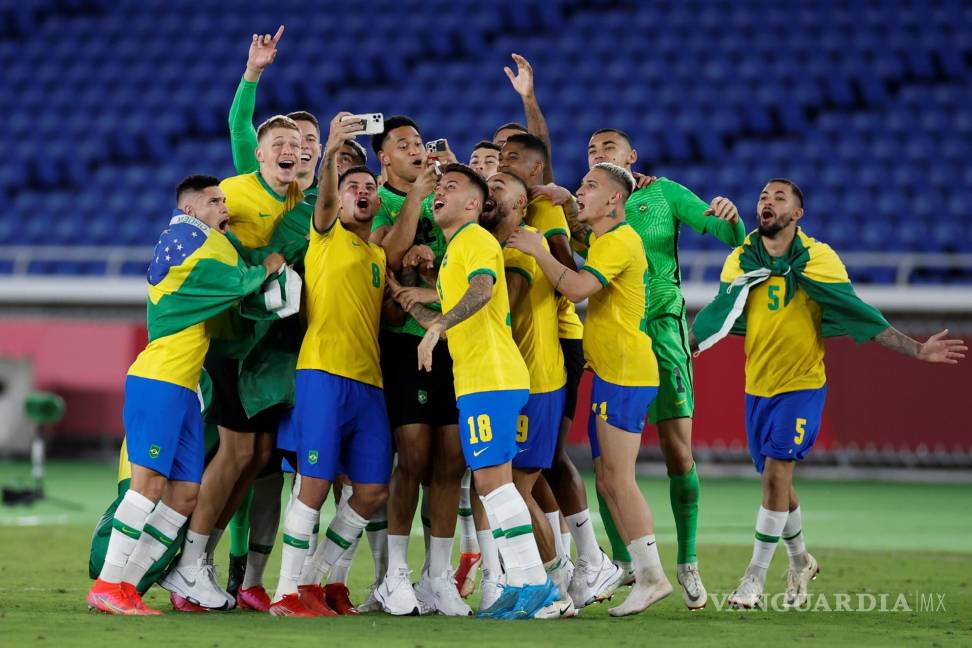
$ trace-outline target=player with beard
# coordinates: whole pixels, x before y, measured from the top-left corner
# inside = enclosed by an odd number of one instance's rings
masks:
[[[433,611],[448,615],[466,615],[469,608],[457,598],[450,568],[461,478],[465,469],[458,438],[457,413],[449,352],[444,342],[435,347],[436,364],[431,372],[417,371],[417,349],[425,329],[409,314],[400,326],[385,320],[381,339],[383,376],[386,382],[385,394],[398,457],[391,480],[388,507],[388,571],[360,610],[373,609],[377,601],[388,614],[401,615]],[[375,218],[372,240],[381,244],[387,254],[389,270],[398,274],[403,284],[419,288],[419,302],[437,310],[439,298],[433,288],[434,276],[445,253],[446,240],[432,213],[431,203],[437,175],[435,166],[427,161],[427,153],[417,124],[406,116],[394,116],[384,121],[384,132],[372,137],[372,146],[388,179],[378,191],[383,203]],[[407,548],[421,483],[429,483],[428,497],[429,539],[421,579],[413,590],[407,560]],[[421,250],[423,260],[420,268],[413,267],[415,256],[408,251]],[[438,156],[443,163],[454,158],[448,151]]]
[[[584,365],[582,344],[583,327],[571,301],[560,295],[558,300],[559,336],[567,370],[567,395],[556,452],[552,466],[544,472],[544,480],[538,480],[537,500],[545,512],[554,531],[559,553],[566,562],[570,556],[569,540],[583,531],[569,524],[566,537],[561,535],[561,509],[564,516],[587,515],[588,508],[585,489],[579,473],[567,454],[564,445],[564,440],[571,424],[576,406],[577,391]],[[518,176],[531,190],[542,185],[549,158],[545,144],[539,137],[525,132],[510,136],[500,153],[499,171]],[[545,195],[532,198],[527,207],[526,223],[541,232],[548,243],[551,253],[566,267],[575,268],[569,241],[569,231],[563,208],[553,204]],[[598,563],[593,565],[585,563],[584,567],[588,570],[586,581],[596,589],[585,594],[582,601],[575,598],[575,604],[583,606],[587,600],[601,600],[603,591],[614,579],[614,565]]]
[[[806,602],[808,584],[820,572],[816,559],[806,551],[800,504],[793,484],[794,466],[812,450],[820,428],[827,388],[824,364],[824,337],[848,335],[858,343],[872,341],[912,358],[933,363],[957,364],[968,349],[962,340],[946,339],[947,329],[921,343],[895,330],[877,310],[861,301],[854,292],[842,262],[831,247],[806,235],[799,224],[804,215],[804,194],[790,179],[774,178],[764,186],[757,204],[758,229],[729,255],[723,267],[718,295],[696,318],[692,326],[691,348],[702,352],[730,333],[745,335],[746,425],[749,449],[755,467],[762,477],[762,502],[757,514],[753,558],[728,603],[736,608],[752,608],[761,604],[767,571],[781,537],[788,548],[789,562],[784,605],[798,608]]]
[[[296,425],[298,471],[301,476],[298,494],[286,514],[280,579],[270,613],[276,616],[334,616],[320,583],[364,529],[371,515],[385,503],[391,466],[391,442],[383,396],[378,346],[378,330],[384,289],[385,253],[379,245],[369,242],[373,217],[379,205],[376,178],[366,167],[353,167],[338,179],[336,167],[337,151],[361,124],[342,120],[349,113],[340,113],[333,118],[305,264],[306,268],[308,326],[298,359],[294,418]],[[337,506],[337,513],[311,559],[307,561],[310,537],[319,521],[321,507],[341,463],[353,484],[353,494]]]

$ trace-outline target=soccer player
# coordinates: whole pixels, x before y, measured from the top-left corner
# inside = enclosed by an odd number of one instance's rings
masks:
[[[567,516],[583,514],[588,510],[586,495],[582,479],[566,452],[563,441],[570,427],[576,406],[577,391],[584,365],[584,358],[582,346],[583,327],[571,301],[562,296],[558,299],[559,335],[567,370],[567,394],[558,442],[553,465],[543,473],[551,488],[541,488],[537,498],[554,530],[558,551],[565,561],[569,560],[569,538],[583,531],[571,525],[566,539],[561,536],[560,509]],[[531,189],[541,186],[549,160],[547,147],[539,137],[528,133],[521,133],[510,136],[500,153],[500,171],[516,175]],[[563,208],[554,204],[545,196],[538,196],[528,203],[526,223],[541,232],[548,243],[551,252],[560,263],[571,269],[575,268],[569,241],[569,231]],[[596,588],[607,588],[614,579],[615,567],[609,564],[589,564],[585,562],[582,566],[585,581],[594,585],[595,590],[586,593],[574,603],[584,606],[586,600],[602,600],[602,593]],[[556,498],[545,496],[552,490]]]
[[[454,615],[468,614],[468,606],[442,590],[447,585],[455,590],[450,571],[461,478],[465,468],[458,439],[458,419],[452,377],[452,361],[445,343],[439,344],[435,352],[437,360],[431,373],[417,371],[417,349],[425,330],[410,314],[398,327],[386,321],[381,338],[383,376],[387,383],[385,394],[398,457],[391,481],[388,508],[388,569],[383,581],[374,589],[374,598],[389,614],[406,615],[418,610]],[[384,121],[385,131],[372,137],[372,146],[387,175],[387,182],[378,190],[383,204],[375,218],[372,239],[386,250],[389,269],[402,277],[404,283],[422,289],[424,305],[439,308],[432,275],[445,255],[445,237],[433,216],[431,205],[436,178],[435,166],[427,163],[426,151],[417,124],[405,116],[394,116]],[[420,484],[429,482],[429,542],[421,578],[414,590],[409,576],[407,550]],[[425,248],[432,261],[418,270],[403,267],[407,252],[417,246]],[[370,597],[359,609],[370,609],[373,605]],[[440,154],[442,161],[452,160],[451,153]]]
[[[203,572],[213,573],[212,556],[229,519],[242,503],[254,478],[267,463],[272,453],[281,406],[270,407],[251,416],[244,410],[239,391],[239,360],[214,352],[207,354],[206,369],[213,381],[213,396],[208,420],[219,426],[220,443],[217,452],[204,471],[199,497],[177,566],[160,584],[178,597],[199,601],[203,607],[222,607],[214,604],[222,595],[233,607],[237,602],[211,578],[202,576]],[[219,184],[226,196],[230,230],[244,247],[254,249],[266,246],[278,221],[302,198],[296,176],[301,147],[300,127],[290,118],[278,115],[263,122],[257,130],[259,170],[225,179]]]
[[[705,608],[707,595],[699,573],[696,549],[696,533],[700,495],[700,485],[691,448],[692,417],[694,410],[693,374],[688,344],[685,301],[682,295],[677,243],[682,225],[687,225],[696,231],[713,235],[728,246],[740,245],[745,235],[744,225],[731,201],[719,196],[707,204],[688,189],[666,178],[659,178],[648,184],[641,183],[625,204],[626,220],[641,237],[648,261],[650,299],[647,326],[658,365],[660,380],[659,393],[649,411],[649,422],[658,425],[660,447],[665,459],[669,480],[671,505],[675,517],[678,545],[676,572],[685,605],[691,610]],[[591,136],[588,146],[589,167],[605,161],[630,170],[639,158],[627,135],[618,129],[600,129]],[[606,507],[602,505],[603,518],[615,559],[630,573],[630,558]],[[590,229],[584,224],[572,223],[572,234],[576,245],[582,246]],[[554,202],[572,206],[569,198],[558,190],[545,187],[537,191],[550,196]]]
[[[578,218],[591,227],[593,241],[586,264],[577,273],[561,263],[541,246],[540,235],[520,229],[510,239],[508,244],[535,257],[541,269],[561,293],[576,303],[589,298],[584,338],[585,360],[594,373],[592,385],[592,412],[588,428],[598,484],[632,556],[635,570],[635,584],[624,603],[609,610],[612,616],[623,616],[640,612],[673,591],[661,567],[650,510],[636,483],[635,469],[645,414],[658,389],[658,373],[649,338],[645,332],[647,263],[640,238],[624,218],[624,203],[636,187],[632,174],[613,164],[596,164],[583,179],[577,194],[579,207]],[[618,569],[612,587],[618,586],[622,575]],[[583,574],[579,563],[574,580]]]
[[[160,613],[146,606],[135,588],[150,567],[164,554],[195,507],[204,461],[203,425],[196,391],[209,341],[205,320],[233,306],[244,296],[258,291],[266,278],[279,269],[284,259],[279,255],[269,255],[261,266],[246,267],[224,235],[230,220],[225,198],[215,177],[198,175],[186,177],[176,188],[177,211],[161,236],[147,274],[148,290],[147,322],[149,342],[128,371],[124,412],[127,451],[132,465],[130,487],[115,512],[112,532],[101,573],[86,597],[90,607],[110,614],[155,615]],[[214,609],[230,607],[225,598],[208,601]]]
[[[804,214],[804,194],[790,179],[774,178],[764,186],[757,204],[757,229],[725,259],[717,298],[699,313],[692,326],[691,348],[704,351],[730,332],[745,335],[746,425],[750,454],[762,480],[763,499],[756,518],[754,549],[750,564],[729,601],[734,608],[753,608],[761,603],[768,567],[782,536],[790,558],[784,604],[799,608],[806,600],[808,583],[820,572],[816,559],[806,551],[799,501],[793,483],[794,466],[811,452],[820,428],[826,390],[823,338],[846,334],[859,343],[871,340],[885,347],[926,362],[956,364],[968,350],[961,340],[946,339],[947,329],[920,343],[894,329],[877,310],[861,301],[854,292],[844,266],[831,247],[808,236],[798,225]]]
[[[557,554],[554,533],[559,533],[559,517],[557,527],[552,527],[532,494],[541,470],[550,467],[556,449],[566,396],[566,370],[558,336],[558,315],[557,300],[552,284],[542,272],[533,258],[506,244],[510,235],[525,222],[528,192],[525,182],[508,173],[496,173],[488,180],[490,195],[479,222],[483,227],[492,232],[503,248],[505,272],[512,314],[512,334],[530,373],[530,394],[517,423],[518,452],[512,462],[514,482],[530,509],[537,542],[544,566],[561,593],[561,617],[575,616],[576,612],[568,592],[569,583],[561,556]],[[589,544],[600,554],[592,528],[587,524]],[[484,572],[484,581],[490,581],[494,568]],[[537,231],[525,225],[529,231]]]
[[[496,172],[498,168],[498,156],[501,146],[486,140],[477,143],[474,147],[469,160],[469,165],[486,180]]]
[[[559,597],[558,590],[546,573],[534,538],[529,509],[512,481],[512,460],[516,453],[517,419],[529,396],[530,376],[509,330],[511,320],[502,253],[498,241],[477,223],[489,192],[484,180],[472,168],[456,163],[444,167],[434,195],[434,215],[449,244],[441,265],[436,286],[441,298],[442,314],[415,303],[409,312],[428,328],[418,348],[418,365],[426,371],[434,369],[436,345],[445,332],[454,364],[455,390],[462,428],[460,436],[463,452],[495,537],[502,538],[499,548],[506,568],[507,584],[493,606],[479,613],[479,617],[509,619],[552,615],[559,616],[551,606]]]
[[[529,132],[526,126],[523,125],[516,122],[510,122],[502,125],[496,129],[493,136],[492,143],[502,148],[510,136],[512,135]]]
[[[368,524],[368,518],[386,502],[391,464],[391,441],[382,391],[382,377],[379,362],[378,333],[385,278],[385,253],[379,245],[369,242],[373,217],[379,206],[376,177],[365,167],[353,167],[338,179],[335,160],[341,146],[361,124],[341,119],[350,113],[338,113],[331,122],[318,199],[314,213],[305,265],[308,326],[298,358],[294,418],[296,425],[298,471],[301,477],[298,495],[289,508],[284,523],[284,544],[279,583],[269,612],[275,616],[334,616],[320,582]],[[306,561],[310,538],[319,520],[321,507],[341,463],[353,484],[353,494],[338,505],[336,515],[310,561]]]

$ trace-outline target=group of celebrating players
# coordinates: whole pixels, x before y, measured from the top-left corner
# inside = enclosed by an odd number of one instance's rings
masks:
[[[967,347],[941,333],[920,344],[897,331],[855,296],[837,254],[796,227],[803,214],[803,194],[789,179],[769,180],[757,202],[757,229],[748,236],[734,203],[719,196],[707,204],[675,181],[631,173],[638,154],[624,131],[605,127],[588,138],[589,171],[574,194],[554,184],[548,131],[534,93],[532,68],[521,56],[505,72],[524,103],[527,125],[504,124],[461,165],[447,147],[429,153],[418,124],[404,116],[389,117],[370,143],[382,172],[374,174],[356,137],[364,125],[344,111],[333,117],[325,139],[314,116],[302,110],[252,126],[257,82],[276,54],[283,27],[274,35],[253,35],[246,68],[230,113],[235,177],[188,176],[176,189],[177,209],[149,267],[149,343],[128,372],[124,418],[131,484],[115,511],[103,566],[87,597],[89,607],[112,614],[155,615],[143,600],[145,575],[182,541],[181,551],[160,580],[178,611],[253,609],[279,616],[314,617],[382,610],[390,614],[473,615],[466,601],[481,568],[479,618],[565,618],[632,586],[611,616],[638,614],[673,591],[658,554],[652,515],[634,477],[645,417],[658,426],[677,530],[676,579],[689,610],[702,609],[708,601],[695,554],[700,488],[691,447],[693,399],[691,355],[730,333],[746,335],[746,422],[750,451],[763,482],[752,560],[729,602],[744,609],[759,605],[771,557],[782,536],[789,558],[785,602],[800,607],[820,567],[805,546],[792,469],[816,441],[824,400],[823,336],[847,333],[931,362],[956,363]],[[234,354],[216,340],[233,334],[215,323],[288,267],[304,278],[299,315],[273,321],[256,343]],[[718,297],[688,328],[676,249],[681,224],[717,237],[730,249]],[[601,516],[611,544],[611,558],[597,544],[582,478],[563,448],[584,369],[592,373],[589,432]],[[212,557],[224,529],[248,517],[249,543],[231,558],[229,587],[217,584]],[[363,602],[354,606],[345,580],[363,532],[374,556],[375,581]],[[278,531],[284,470],[296,473],[283,520],[280,577],[272,598],[263,587],[263,572]],[[406,552],[421,491],[426,558],[419,579],[413,585]],[[181,290],[196,308],[178,331],[158,324],[172,313],[151,305]],[[206,457],[200,401],[207,405],[206,420],[218,426],[219,448]],[[331,490],[337,511],[319,538],[321,508]],[[461,534],[459,570],[451,566],[457,518]],[[259,407],[242,394],[254,384],[263,396]],[[211,380],[212,398],[197,397],[197,384]],[[231,268],[205,283],[215,262]],[[588,302],[583,324],[573,305]]]

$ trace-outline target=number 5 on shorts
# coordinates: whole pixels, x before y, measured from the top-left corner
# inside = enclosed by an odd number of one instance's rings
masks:
[[[488,442],[492,439],[491,423],[489,415],[485,414],[481,414],[474,420],[473,416],[468,417],[467,422],[469,429],[471,446],[481,441]]]
[[[797,418],[796,421],[796,426],[795,426],[797,434],[794,438],[794,443],[797,445],[801,445],[805,437],[805,427],[807,420],[803,418]]]

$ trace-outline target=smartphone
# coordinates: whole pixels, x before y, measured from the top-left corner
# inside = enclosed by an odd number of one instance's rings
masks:
[[[383,113],[371,113],[365,114],[350,115],[343,117],[341,121],[356,120],[362,121],[363,129],[352,134],[357,135],[370,135],[382,133],[384,129]]]
[[[445,139],[438,139],[426,143],[425,146],[428,154],[432,156],[437,156],[438,153],[446,152],[449,148]]]

